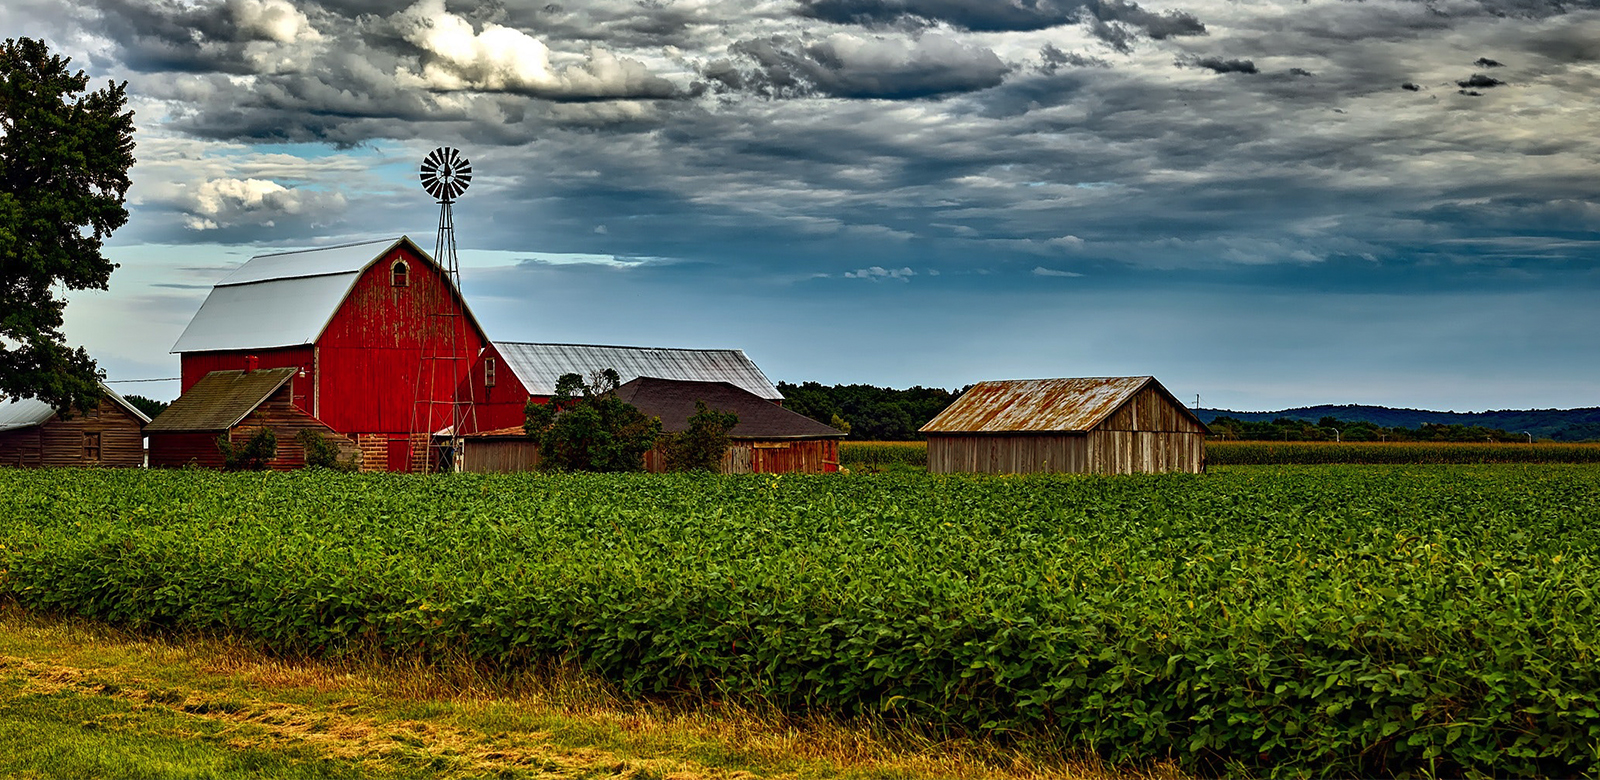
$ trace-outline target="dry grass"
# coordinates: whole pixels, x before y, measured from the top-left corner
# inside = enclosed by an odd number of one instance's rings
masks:
[[[138,708],[163,708],[222,725],[222,735],[233,747],[269,750],[291,747],[381,771],[397,762],[429,758],[441,777],[492,774],[535,777],[601,776],[651,778],[835,777],[972,778],[999,780],[1175,778],[1180,774],[1166,763],[1139,771],[1109,767],[1092,757],[1070,756],[1044,738],[1010,744],[933,734],[904,724],[788,717],[761,706],[703,699],[627,700],[586,674],[568,667],[508,672],[464,662],[290,659],[271,657],[237,641],[207,637],[161,638],[125,633],[83,621],[46,619],[6,606],[0,609],[0,679],[23,679],[25,693],[69,691],[88,696],[113,696]]]

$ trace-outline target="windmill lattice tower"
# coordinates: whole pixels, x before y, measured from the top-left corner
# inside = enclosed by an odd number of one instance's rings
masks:
[[[467,354],[464,296],[459,307],[451,306],[450,295],[462,296],[452,204],[470,185],[472,174],[470,162],[455,148],[441,147],[427,154],[420,168],[422,187],[439,202],[440,210],[434,258],[444,271],[450,288],[441,299],[436,299],[427,320],[422,359],[417,376],[417,391],[412,416],[409,458],[413,472],[430,470],[430,447],[440,419],[448,421],[448,446],[441,448],[438,466],[457,470],[461,468],[461,433],[475,426],[470,368],[473,355]],[[441,378],[448,383],[448,397],[440,400],[438,391]],[[464,387],[465,398],[457,388]]]

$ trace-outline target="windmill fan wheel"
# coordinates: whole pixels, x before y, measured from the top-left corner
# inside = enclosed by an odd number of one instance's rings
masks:
[[[452,201],[461,195],[470,184],[472,177],[472,169],[469,160],[456,149],[448,147],[440,147],[429,153],[425,158],[420,169],[420,177],[423,188],[432,196],[442,202]]]

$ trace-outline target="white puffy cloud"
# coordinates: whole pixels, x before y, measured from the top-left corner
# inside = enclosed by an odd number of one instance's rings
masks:
[[[268,40],[286,44],[295,42],[320,40],[322,36],[303,12],[285,0],[228,0],[227,6],[240,32],[258,40]]]
[[[521,92],[547,97],[587,98],[668,97],[677,92],[671,83],[651,73],[641,61],[618,56],[597,46],[590,47],[586,60],[562,68],[552,64],[552,52],[544,42],[520,30],[488,22],[478,31],[472,22],[446,11],[443,0],[422,0],[396,16],[394,21],[405,39],[425,52],[417,73],[402,64],[396,78],[404,86],[443,91],[475,90],[497,92]]]
[[[192,230],[210,230],[242,224],[273,226],[281,217],[342,210],[346,202],[342,193],[290,188],[270,180],[223,178],[207,180],[190,189],[183,201],[188,213],[184,223]]]
[[[873,281],[891,280],[905,282],[911,277],[917,275],[915,271],[907,266],[896,269],[887,269],[880,266],[872,266],[867,268],[845,272],[843,277],[854,279],[865,279]]]

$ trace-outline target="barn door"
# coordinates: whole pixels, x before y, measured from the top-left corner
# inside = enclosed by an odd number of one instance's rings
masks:
[[[391,472],[406,472],[410,470],[410,441],[408,436],[391,436],[387,443],[387,470]]]

